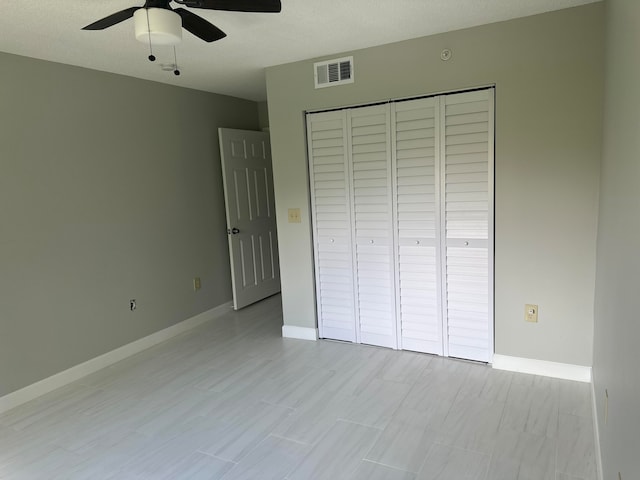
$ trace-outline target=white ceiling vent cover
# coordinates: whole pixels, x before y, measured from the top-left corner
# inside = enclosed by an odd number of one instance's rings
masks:
[[[314,67],[315,89],[350,83],[354,83],[353,56],[319,62],[314,63]]]

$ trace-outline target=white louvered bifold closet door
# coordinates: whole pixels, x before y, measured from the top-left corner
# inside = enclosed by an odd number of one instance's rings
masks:
[[[486,362],[492,360],[493,344],[493,88],[476,91],[308,114],[307,127],[316,275],[317,310],[321,337],[423,352]]]
[[[397,348],[396,335],[395,290],[392,211],[390,145],[390,106],[387,104],[348,110],[348,134],[352,174],[353,234],[355,245],[355,259],[357,311],[358,341],[366,344]]]
[[[443,355],[443,342],[439,279],[439,214],[438,210],[439,170],[436,140],[439,133],[437,122],[439,115],[437,109],[439,102],[436,97],[395,103],[392,107],[392,132],[394,149],[394,195],[396,214],[396,241],[398,281],[397,291],[398,305],[397,312],[401,349],[410,350]]]
[[[493,215],[493,88],[492,89],[442,96],[441,123],[444,127],[440,137],[442,148],[444,175],[440,177],[444,194],[443,215],[445,284],[444,313],[446,321],[445,355],[486,362],[490,360],[493,349],[493,283],[492,279]]]
[[[356,342],[354,275],[351,231],[352,227],[350,190],[350,180],[347,151],[346,119],[343,111],[321,113],[307,116],[308,150],[310,161],[310,177],[314,231],[314,238],[317,309],[321,338],[328,338]]]

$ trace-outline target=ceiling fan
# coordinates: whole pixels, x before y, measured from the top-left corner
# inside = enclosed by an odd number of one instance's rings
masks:
[[[161,45],[175,45],[181,41],[181,29],[183,28],[204,41],[211,42],[224,38],[227,34],[203,18],[184,8],[171,9],[171,0],[145,0],[145,4],[140,7],[131,7],[117,12],[84,27],[83,30],[100,30],[110,27],[134,16],[136,34],[136,38],[141,41]],[[272,13],[277,13],[281,11],[281,0],[172,0],[177,4],[190,8],[195,8],[241,12]]]

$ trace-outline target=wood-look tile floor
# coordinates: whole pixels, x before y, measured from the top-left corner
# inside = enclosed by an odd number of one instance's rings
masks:
[[[326,341],[313,342],[281,338],[282,320],[279,295],[238,312],[233,312],[0,416],[0,479],[241,479],[466,480],[596,480],[596,471],[589,384],[494,370],[487,366],[414,353]]]

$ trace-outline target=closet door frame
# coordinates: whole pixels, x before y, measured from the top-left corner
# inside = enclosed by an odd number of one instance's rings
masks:
[[[493,363],[493,359],[495,351],[495,279],[494,275],[495,257],[495,145],[496,141],[495,132],[495,100],[496,92],[495,88],[490,88],[489,111],[489,173],[489,235],[489,287],[488,291],[489,299],[489,320],[488,324],[489,340],[488,353],[489,357],[487,363]]]
[[[489,345],[488,350],[489,356],[488,363],[493,363],[493,359],[495,351],[495,278],[494,274],[495,266],[495,147],[496,139],[495,132],[496,88],[490,88],[489,134],[490,141],[489,148],[489,209],[490,214],[489,219],[489,293]]]
[[[495,104],[496,88],[488,88],[489,96],[488,134],[489,138],[488,167],[489,171],[488,186],[489,196],[488,201],[489,217],[488,246],[489,262],[488,281],[489,285],[488,292],[489,297],[488,310],[488,333],[489,339],[487,363],[493,363],[493,359],[495,351],[495,315],[494,311],[495,297],[495,279],[494,274],[495,252],[495,145],[496,141],[495,132]]]

